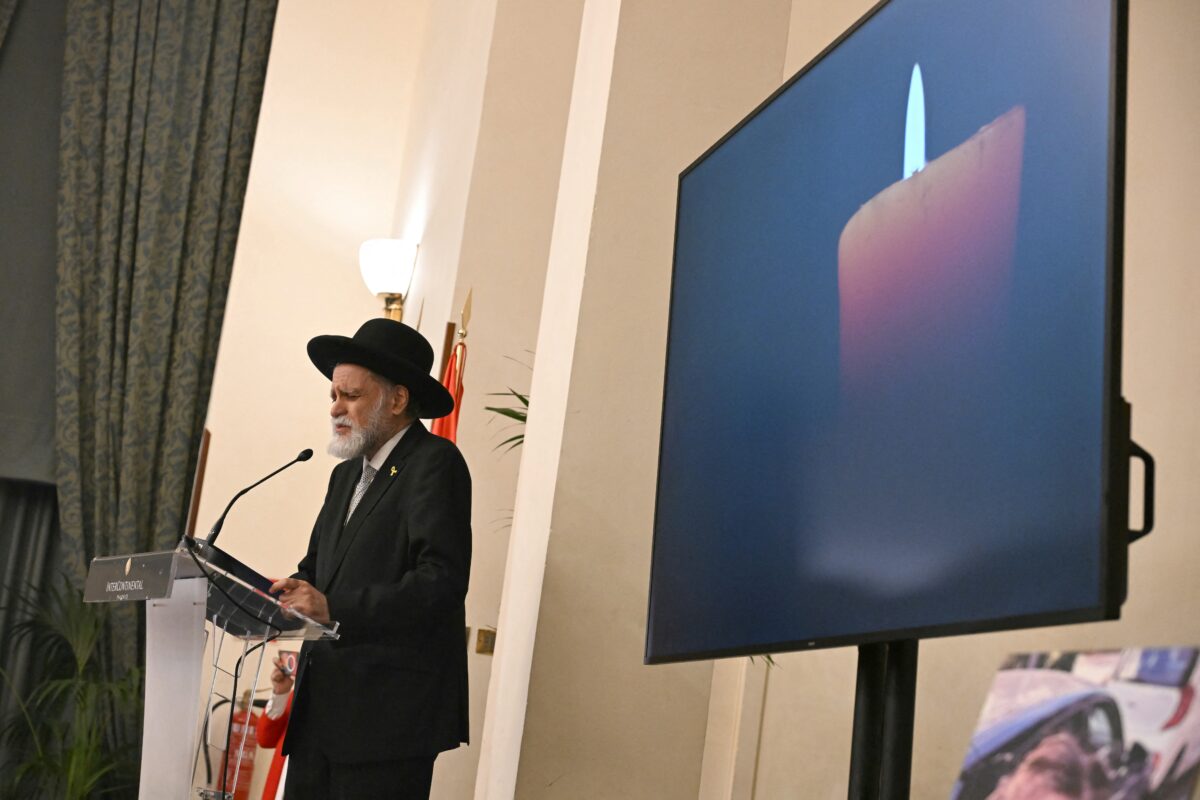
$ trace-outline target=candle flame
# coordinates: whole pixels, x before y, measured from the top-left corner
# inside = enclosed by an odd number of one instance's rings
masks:
[[[903,178],[907,178],[924,168],[926,164],[925,149],[926,138],[925,129],[925,103],[922,76],[919,64],[915,63],[910,82],[906,119],[903,171]]]

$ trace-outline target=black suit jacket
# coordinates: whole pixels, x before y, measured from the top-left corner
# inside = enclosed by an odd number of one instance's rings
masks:
[[[325,501],[313,529],[307,553],[294,576],[311,583],[328,598],[330,617],[340,623],[340,640],[304,644],[284,752],[315,746],[331,761],[347,763],[433,755],[468,740],[468,706],[464,600],[467,589],[471,549],[469,472],[457,446],[414,422],[389,455],[348,522],[342,527],[352,494],[361,474],[362,458],[346,461],[333,469]]]

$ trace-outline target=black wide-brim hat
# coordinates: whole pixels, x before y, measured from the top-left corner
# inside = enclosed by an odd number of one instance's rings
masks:
[[[454,399],[448,390],[430,375],[434,357],[431,345],[418,331],[400,322],[385,318],[375,318],[364,323],[352,337],[333,335],[318,336],[308,341],[307,352],[314,365],[330,380],[335,367],[342,363],[359,365],[395,383],[406,387],[419,406],[421,417],[433,419],[448,415],[454,410]]]

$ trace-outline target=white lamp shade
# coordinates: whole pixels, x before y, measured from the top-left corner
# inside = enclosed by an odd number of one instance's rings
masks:
[[[359,258],[361,273],[364,281],[372,294],[405,294],[409,288],[416,260],[417,244],[401,239],[381,239],[365,240],[360,247]]]

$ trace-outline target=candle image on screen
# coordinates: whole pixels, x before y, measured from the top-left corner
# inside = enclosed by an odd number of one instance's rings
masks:
[[[819,457],[824,468],[807,500],[824,527],[821,534],[807,534],[796,556],[804,571],[878,603],[893,602],[926,625],[943,621],[945,611],[925,587],[978,579],[964,572],[992,542],[988,539],[991,522],[1013,501],[1006,478],[1011,472],[1011,413],[992,399],[1011,382],[1011,358],[1006,341],[1015,253],[1025,132],[1025,108],[1009,107],[965,140],[926,163],[926,108],[937,108],[926,100],[920,68],[914,67],[910,84],[902,166],[895,181],[866,201],[843,226],[838,244],[839,404]],[[862,548],[874,555],[864,567]]]
[[[842,391],[854,393],[890,384],[916,364],[951,363],[971,358],[975,345],[993,339],[1003,324],[1014,254],[1025,131],[1025,111],[1022,105],[1009,109],[965,141],[924,166],[924,95],[920,72],[916,66],[910,88],[903,177],[868,200],[845,224],[838,245],[838,276]]]

